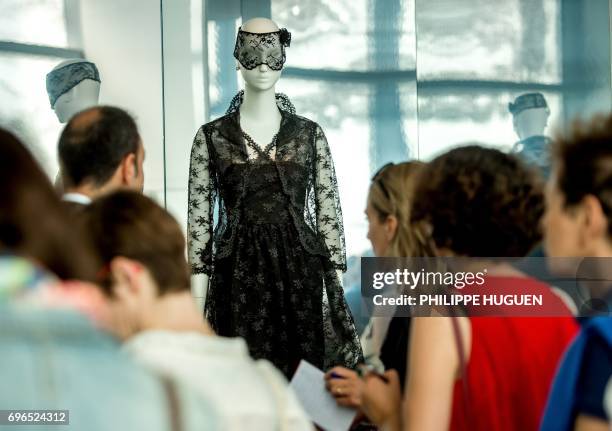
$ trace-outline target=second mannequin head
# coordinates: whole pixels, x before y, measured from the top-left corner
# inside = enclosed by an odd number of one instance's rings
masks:
[[[280,78],[282,69],[274,70],[266,63],[259,64],[249,70],[237,60],[237,68],[240,72],[245,82],[247,89],[251,91],[264,92],[273,89]],[[265,18],[254,18],[245,22],[241,27],[242,31],[255,34],[271,33],[280,31],[279,27],[272,20]],[[282,55],[282,49],[277,43],[270,46],[265,46],[258,49],[263,58],[270,55],[277,58]]]

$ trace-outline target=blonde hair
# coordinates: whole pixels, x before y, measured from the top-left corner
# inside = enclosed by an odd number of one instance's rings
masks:
[[[411,257],[434,256],[425,229],[421,226],[411,222],[412,205],[418,176],[423,170],[425,163],[418,161],[410,161],[384,167],[373,179],[368,194],[368,205],[378,214],[381,221],[385,220],[390,216],[394,216],[397,220],[397,230],[385,252],[385,256],[392,257]]]

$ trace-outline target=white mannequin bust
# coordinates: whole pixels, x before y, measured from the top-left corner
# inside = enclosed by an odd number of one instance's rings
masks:
[[[513,124],[515,132],[521,141],[534,136],[543,136],[548,123],[550,112],[547,107],[540,107],[538,108],[534,108],[526,109],[520,112],[513,117]]]
[[[259,147],[263,148],[271,142],[274,136],[279,131],[282,117],[276,103],[275,86],[280,78],[281,72],[273,70],[264,63],[251,70],[245,68],[236,60],[236,67],[241,73],[245,84],[243,101],[240,107],[240,128],[251,137]],[[266,18],[254,18],[242,24],[242,30],[254,33],[265,33],[278,31],[279,27],[271,20]],[[207,274],[196,274],[191,276],[192,293],[200,309],[204,308],[208,278]],[[275,156],[273,151],[270,156]]]
[[[243,102],[240,107],[240,123],[242,130],[250,136],[260,147],[264,147],[271,142],[275,134],[279,131],[282,117],[276,103],[275,86],[281,75],[281,71],[272,70],[268,65],[262,64],[251,70],[245,68],[236,60],[237,67],[240,71],[245,83],[244,96]],[[279,27],[271,20],[266,18],[254,18],[247,21],[241,26],[242,30],[253,33],[265,33],[279,31]]]
[[[240,72],[244,82],[244,97],[239,109],[241,129],[252,138],[259,147],[263,149],[269,144],[280,129],[282,117],[277,105],[275,87],[281,75],[281,70],[275,71],[265,64],[261,64],[249,71],[236,60],[236,67]],[[279,31],[278,25],[273,21],[267,18],[253,18],[243,23],[240,29],[252,33],[266,33]],[[208,278],[207,274],[196,274],[191,276],[192,293],[196,300],[200,309],[204,308]],[[337,270],[338,278],[341,285],[343,279],[342,270]],[[274,151],[270,154],[274,158]]]
[[[58,98],[53,106],[53,108],[60,123],[66,123],[76,113],[91,107],[98,105],[100,89],[100,83],[91,79],[85,79]],[[53,68],[55,70],[70,64],[79,63],[85,61],[82,59],[71,59],[62,62]]]

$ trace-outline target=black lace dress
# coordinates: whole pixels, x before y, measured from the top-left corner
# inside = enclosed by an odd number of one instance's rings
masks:
[[[205,308],[207,318],[218,335],[245,337],[252,356],[270,360],[289,378],[301,358],[321,368],[342,365],[353,368],[362,358],[361,348],[336,269],[346,270],[346,263],[341,212],[332,158],[323,132],[316,123],[283,109],[280,130],[271,143],[262,149],[240,129],[239,110],[236,106],[226,115],[201,127],[197,133],[192,148],[189,185],[188,237],[190,262],[194,273],[205,273],[210,276]]]

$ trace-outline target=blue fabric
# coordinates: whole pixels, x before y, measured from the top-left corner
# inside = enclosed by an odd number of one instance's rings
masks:
[[[586,348],[591,337],[601,337],[609,349],[612,349],[612,318],[602,317],[591,318],[583,327],[580,334],[572,344],[566,353],[554,381],[542,422],[541,431],[568,431],[573,429],[576,413],[576,396]]]
[[[612,351],[604,339],[599,336],[591,337],[586,346],[582,363],[582,367],[576,392],[576,411],[580,413],[607,421],[608,417],[605,411],[604,404],[604,400],[607,383],[612,375]]]
[[[538,169],[542,175],[546,179],[550,176],[551,168],[551,161],[550,150],[552,142],[551,139],[545,136],[533,136],[517,142],[513,147],[512,152],[516,154],[524,160],[528,164]]]
[[[0,393],[0,405],[4,409],[56,409],[69,410],[70,422],[68,429],[98,431],[114,429],[137,430],[169,430],[169,410],[166,395],[159,380],[133,363],[119,351],[117,342],[111,337],[93,327],[85,317],[73,312],[45,310],[18,309],[5,305],[0,305],[0,379],[2,386]],[[207,403],[178,387],[185,429],[214,429],[215,416]],[[41,429],[40,425],[31,429]]]
[[[2,409],[48,409],[69,410],[69,426],[63,427],[38,425],[17,427],[20,431],[50,429],[101,431],[112,430],[170,430],[168,395],[159,379],[134,363],[120,351],[118,341],[107,333],[96,328],[85,316],[70,310],[47,309],[20,301],[21,293],[39,285],[39,278],[50,278],[49,274],[19,258],[4,256],[0,258],[0,285],[5,293],[14,292],[13,297],[7,294],[0,297],[0,405]],[[183,386],[176,385],[180,414],[185,431],[215,429],[216,416],[208,403]]]

